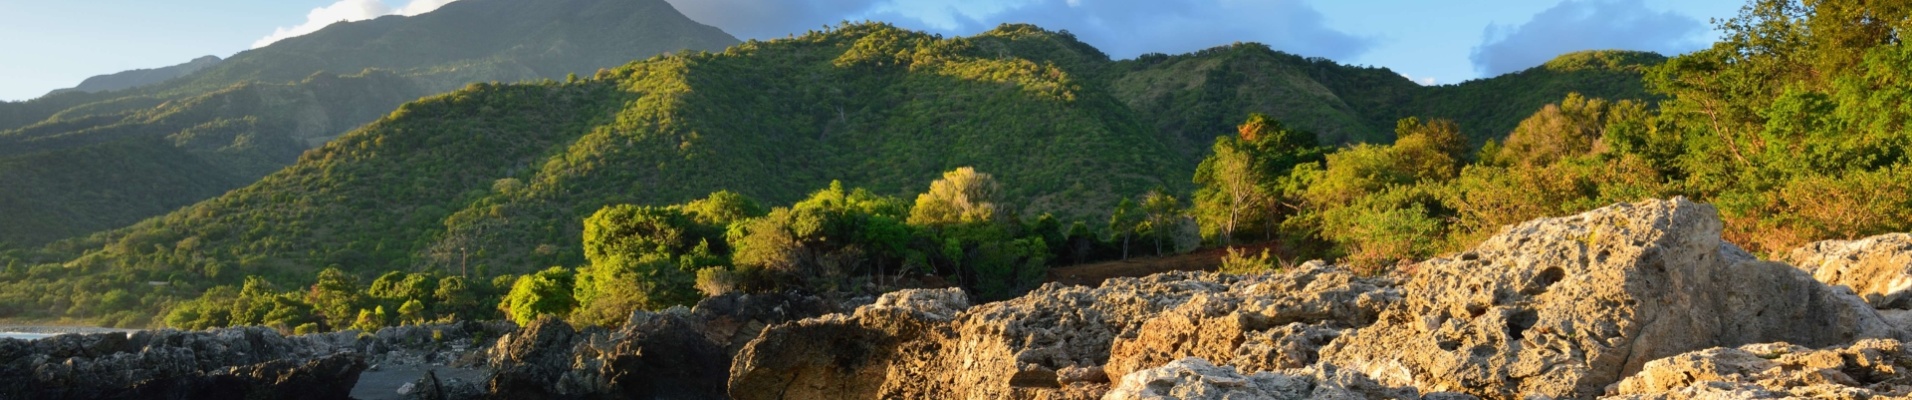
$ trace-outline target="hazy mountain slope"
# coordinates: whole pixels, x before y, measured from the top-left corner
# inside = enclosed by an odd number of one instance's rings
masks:
[[[181,64],[159,68],[130,70],[112,74],[89,77],[73,88],[55,90],[49,94],[57,94],[71,91],[95,93],[128,89],[155,84],[190,74],[218,64],[224,60],[216,56],[204,56]]]
[[[1571,92],[1610,99],[1651,99],[1641,82],[1643,66],[1663,62],[1666,58],[1652,53],[1605,51],[1572,53],[1527,71],[1452,85],[1423,87],[1385,68],[1345,66],[1323,59],[1310,59],[1271,50],[1263,45],[1250,43],[1220,47],[1189,54],[1172,56],[1152,54],[1114,64],[1111,87],[1140,117],[1174,140],[1178,148],[1192,155],[1207,151],[1215,136],[1230,134],[1243,114],[1263,112],[1286,123],[1318,133],[1324,143],[1392,142],[1394,122],[1404,117],[1453,118],[1475,143],[1507,135],[1521,119],[1548,103],[1557,102]]]
[[[196,74],[104,98],[91,94],[62,94],[24,103],[0,104],[0,111],[11,109],[31,114],[46,106],[76,102],[40,121],[0,132],[0,161],[12,158],[55,159],[83,157],[93,145],[115,142],[117,151],[140,154],[115,163],[62,163],[67,169],[26,168],[27,162],[0,163],[0,180],[23,184],[0,195],[0,219],[19,221],[14,229],[0,230],[0,241],[29,245],[126,225],[237,187],[291,164],[300,153],[386,114],[402,103],[476,82],[554,78],[592,72],[656,54],[687,49],[716,50],[737,42],[717,29],[690,21],[661,0],[564,0],[560,1],[464,0],[423,15],[336,24],[321,31],[242,53]],[[173,190],[143,185],[123,186],[124,181],[176,182],[208,172],[240,179],[199,179],[194,186],[207,185],[218,190]],[[199,159],[158,161],[160,154],[189,156]],[[137,145],[178,147],[141,149]],[[68,215],[92,216],[69,220]]]

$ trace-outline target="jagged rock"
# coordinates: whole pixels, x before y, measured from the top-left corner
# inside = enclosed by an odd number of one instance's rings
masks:
[[[580,332],[561,320],[545,318],[499,340],[489,355],[489,362],[497,371],[486,385],[487,398],[623,398],[724,399],[733,346],[741,350],[742,344],[732,342],[743,336],[753,338],[767,325],[820,315],[832,309],[831,304],[817,297],[792,294],[761,295],[728,295],[706,299],[693,309],[678,308],[657,313],[637,311],[617,331],[590,327]]]
[[[1719,238],[1721,224],[1713,207],[1677,198],[1611,206],[1570,217],[1537,220],[1508,228],[1468,252],[1419,264],[1411,281],[1402,288],[1404,299],[1383,313],[1376,323],[1336,340],[1320,352],[1324,362],[1358,370],[1388,386],[1411,386],[1430,391],[1464,392],[1487,398],[1591,398],[1651,360],[1714,346],[1780,341],[1819,346],[1847,343],[1862,337],[1896,337],[1904,333],[1884,324],[1879,315],[1853,296],[1827,287],[1788,265],[1759,261]]]
[[[341,399],[365,368],[365,355],[378,348],[404,348],[413,344],[436,346],[426,334],[423,339],[392,337],[392,341],[370,337],[360,340],[356,331],[285,337],[267,327],[232,327],[207,331],[135,331],[131,333],[93,333],[89,335],[59,335],[36,341],[0,340],[0,398],[148,398],[190,392],[187,398],[216,397],[237,392],[275,392],[277,386],[296,390],[284,396],[331,396],[336,388]],[[450,337],[470,337],[473,329],[488,329],[484,323],[460,323],[435,327]]]
[[[1784,343],[1753,344],[1734,348],[1713,348],[1651,361],[1637,374],[1627,378],[1616,386],[1617,392],[1610,399],[1640,400],[1711,398],[1727,399],[1760,398],[1868,399],[1885,397],[1904,398],[1912,395],[1912,356],[1900,341],[1888,339],[1866,339],[1850,345],[1816,350]]]
[[[1357,374],[1323,369],[1299,369],[1278,373],[1265,371],[1247,375],[1242,374],[1232,367],[1218,367],[1201,358],[1183,358],[1159,367],[1141,370],[1124,376],[1119,384],[1105,396],[1103,400],[1244,399],[1409,399],[1421,397],[1411,388],[1385,388]]]
[[[838,314],[774,326],[740,352],[732,365],[730,395],[740,399],[779,398],[963,398],[986,399],[1023,398],[1096,398],[1107,384],[1079,378],[1095,376],[1085,371],[1105,364],[1116,336],[1133,336],[1146,320],[1203,292],[1224,292],[1240,278],[1212,273],[1168,273],[1142,278],[1113,279],[1096,288],[1049,284],[1019,298],[977,306],[952,315],[961,306],[953,289],[938,291],[907,290],[889,294],[849,315]],[[1061,371],[1077,371],[1074,377]]]
[[[829,301],[817,296],[792,293],[769,293],[765,294],[729,294],[708,298],[699,302],[691,311],[692,321],[697,322],[710,340],[725,348],[728,355],[734,355],[771,324],[797,320],[837,312],[838,308]]]
[[[1875,308],[1888,309],[1912,309],[1912,234],[1895,233],[1848,241],[1821,241],[1793,250],[1788,254],[1787,261],[1826,284],[1849,287]]]
[[[1215,360],[1245,372],[1272,371],[1305,367],[1316,363],[1317,349],[1342,335],[1344,331],[1372,324],[1383,309],[1401,298],[1393,282],[1380,278],[1360,278],[1347,269],[1315,261],[1300,265],[1293,272],[1263,275],[1235,282],[1221,292],[1197,293],[1189,301],[1149,319],[1134,335],[1115,338],[1106,372],[1117,377],[1187,357]]]

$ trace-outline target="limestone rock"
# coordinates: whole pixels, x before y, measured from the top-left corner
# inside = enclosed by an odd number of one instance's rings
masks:
[[[753,338],[768,325],[824,314],[833,307],[818,297],[793,294],[731,295],[708,298],[689,310],[680,308],[658,312],[635,311],[625,324],[614,331],[596,327],[576,330],[561,320],[545,318],[500,339],[488,355],[488,364],[497,370],[486,385],[485,396],[493,398],[618,398],[724,399],[733,350],[743,348],[739,338]]]
[[[1411,389],[1394,389],[1382,387],[1356,374],[1329,372],[1317,369],[1301,369],[1278,373],[1265,371],[1247,375],[1241,374],[1231,367],[1218,367],[1201,358],[1183,358],[1159,367],[1141,370],[1124,376],[1119,384],[1105,396],[1103,400],[1163,400],[1186,399],[1193,400],[1256,399],[1280,400],[1285,399],[1403,399],[1421,398]]]
[[[730,395],[738,399],[937,398],[998,399],[1037,398],[1097,398],[1106,387],[1086,372],[1107,362],[1115,337],[1133,336],[1145,321],[1199,293],[1224,291],[1239,278],[1217,274],[1169,273],[1142,278],[1112,279],[1097,288],[1048,284],[1020,298],[972,307],[951,316],[958,305],[954,291],[907,290],[889,294],[849,315],[839,314],[774,326],[739,353],[731,369]]]
[[[365,355],[376,349],[424,348],[435,346],[429,334],[387,338],[358,336],[357,331],[287,337],[270,328],[242,327],[193,332],[158,330],[127,333],[67,334],[32,341],[0,339],[0,398],[45,399],[186,398],[273,393],[282,398],[324,398],[336,393],[342,399],[365,366]],[[466,338],[490,328],[484,324],[467,323],[416,329],[439,330],[454,338]],[[173,396],[180,393],[197,393],[186,397]],[[345,391],[333,391],[341,382]],[[279,392],[281,386],[294,391]]]
[[[1615,395],[1607,398],[1629,400],[1711,398],[1798,398],[1839,399],[1904,398],[1912,395],[1912,356],[1900,341],[1889,339],[1866,339],[1850,345],[1816,350],[1784,343],[1755,344],[1731,348],[1712,348],[1648,362],[1640,373],[1627,378],[1617,385]]]
[[[1720,239],[1721,224],[1713,207],[1677,198],[1611,206],[1570,217],[1537,220],[1507,228],[1470,251],[1417,264],[1415,276],[1402,288],[1404,299],[1381,314],[1377,323],[1336,340],[1321,351],[1323,362],[1358,370],[1386,385],[1468,393],[1486,398],[1592,398],[1652,360],[1710,347],[1781,341],[1821,347],[1865,338],[1902,336],[1854,296],[1829,288],[1787,265],[1759,261]]]
[[[1790,251],[1786,260],[1825,284],[1849,287],[1875,308],[1888,309],[1912,309],[1912,234],[1896,233],[1849,241],[1821,241]]]
[[[1186,357],[1210,359],[1246,372],[1283,370],[1313,365],[1317,359],[1317,349],[1342,335],[1345,331],[1372,324],[1382,310],[1401,298],[1392,281],[1380,278],[1360,278],[1348,269],[1315,261],[1304,264],[1289,272],[1252,277],[1228,286],[1226,291],[1197,293],[1188,302],[1148,319],[1134,335],[1115,338],[1107,369],[1109,374],[1117,377]]]

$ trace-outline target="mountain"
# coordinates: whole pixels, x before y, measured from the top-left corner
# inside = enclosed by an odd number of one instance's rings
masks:
[[[183,77],[135,89],[109,93],[60,93],[23,103],[0,103],[0,123],[9,111],[21,119],[45,113],[42,120],[0,129],[0,184],[8,188],[0,197],[0,242],[28,246],[130,224],[246,185],[297,160],[299,154],[385,115],[402,103],[478,82],[559,79],[571,74],[587,75],[637,59],[680,50],[717,50],[738,42],[720,30],[690,21],[662,0],[464,0],[415,17],[392,16],[361,22],[335,24],[317,32],[248,51]]]
[[[1327,59],[1302,57],[1274,51],[1262,44],[1246,43],[1215,48],[1183,55],[1150,54],[1111,65],[1111,89],[1142,118],[1163,133],[1186,155],[1204,153],[1217,135],[1231,132],[1244,115],[1261,111],[1293,126],[1316,132],[1324,143],[1391,142],[1395,121],[1406,116],[1454,119],[1475,144],[1507,135],[1523,118],[1573,92],[1611,99],[1654,99],[1641,82],[1645,67],[1666,61],[1660,54],[1628,51],[1588,51],[1565,54],[1544,65],[1510,74],[1451,85],[1425,87],[1385,68],[1344,66]]]
[[[155,84],[190,74],[218,64],[224,59],[209,55],[192,60],[188,62],[172,66],[152,69],[139,69],[104,75],[89,77],[73,88],[55,90],[48,95],[54,95],[71,91],[94,93],[122,90]]]
[[[367,277],[385,271],[455,270],[467,266],[483,274],[516,273],[583,262],[579,241],[583,219],[606,205],[679,203],[727,189],[773,204],[788,204],[834,181],[894,196],[918,194],[943,171],[971,165],[1003,182],[1009,208],[1024,216],[1045,213],[1094,222],[1121,199],[1158,187],[1186,194],[1191,172],[1215,136],[1228,135],[1247,112],[1263,112],[1319,133],[1330,142],[1385,141],[1393,119],[1452,110],[1463,126],[1492,125],[1516,108],[1539,109],[1543,98],[1577,90],[1611,98],[1638,91],[1638,73],[1624,68],[1542,69],[1452,86],[1422,87],[1386,69],[1348,67],[1279,53],[1257,45],[1230,46],[1191,54],[1116,61],[1067,34],[1011,24],[972,37],[945,38],[879,24],[855,24],[781,40],[748,42],[717,53],[687,53],[654,57],[578,80],[478,85],[406,104],[380,119],[299,156],[297,162],[246,187],[132,226],[60,242],[20,259],[64,266],[4,288],[23,304],[46,305],[41,298],[75,284],[99,294],[127,282],[168,282],[122,288],[152,307],[254,274],[295,286],[328,265]],[[1632,74],[1635,88],[1576,87],[1611,73]],[[1524,87],[1534,92],[1449,105],[1483,91]]]

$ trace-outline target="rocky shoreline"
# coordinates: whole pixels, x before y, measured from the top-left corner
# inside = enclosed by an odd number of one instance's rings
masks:
[[[734,295],[708,299],[693,308],[637,313],[623,327],[576,329],[549,319],[523,327],[476,323],[388,329],[365,337],[350,333],[285,337],[263,328],[60,336],[36,341],[0,339],[0,398],[347,398],[362,377],[386,371],[407,383],[392,398],[876,399],[881,398],[1044,399],[1401,398],[1458,399],[1872,398],[1912,396],[1912,309],[1912,234],[1817,243],[1786,254],[1785,263],[1762,261],[1720,238],[1721,222],[1712,206],[1675,199],[1616,205],[1569,217],[1545,219],[1512,226],[1468,251],[1419,263],[1393,276],[1362,277],[1348,268],[1315,261],[1273,274],[1246,276],[1182,272],[1110,280],[1097,287],[1050,284],[1014,300],[975,305],[959,290],[904,290],[852,307],[798,294]],[[467,378],[441,377],[438,367],[468,371]]]

